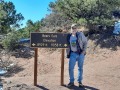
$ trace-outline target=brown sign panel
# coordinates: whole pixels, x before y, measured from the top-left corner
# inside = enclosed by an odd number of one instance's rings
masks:
[[[31,44],[31,47],[36,48],[40,48],[38,47],[43,48],[68,48],[67,39],[67,35],[69,34],[59,33],[41,33],[35,32],[37,33],[31,33],[31,42],[30,40]]]

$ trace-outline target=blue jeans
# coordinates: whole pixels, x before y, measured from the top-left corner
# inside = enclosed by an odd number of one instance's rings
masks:
[[[72,52],[71,52],[70,56],[69,65],[69,72],[70,82],[74,82],[74,68],[77,60],[78,62],[78,82],[82,82],[83,76],[83,71],[84,57],[85,57],[84,54],[80,54],[80,55],[76,53]]]

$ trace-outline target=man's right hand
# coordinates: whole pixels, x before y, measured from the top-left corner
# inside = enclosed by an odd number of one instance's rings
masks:
[[[67,58],[70,58],[70,55],[67,55]]]

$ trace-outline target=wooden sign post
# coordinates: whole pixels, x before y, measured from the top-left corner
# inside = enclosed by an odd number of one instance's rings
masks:
[[[64,85],[64,48],[68,48],[67,39],[67,35],[69,34],[57,33],[44,33],[34,32],[36,33],[31,33],[31,39],[30,44],[32,48],[35,48],[35,52],[34,65],[34,86],[38,85],[37,84],[37,68],[38,54],[38,48],[62,48],[61,59],[61,79],[60,84],[63,85]]]
[[[62,87],[63,84],[64,86],[64,49],[62,49],[61,58],[61,83],[60,81]]]
[[[34,63],[34,86],[38,85],[37,84],[37,67],[38,55],[38,48],[33,49],[35,50]]]

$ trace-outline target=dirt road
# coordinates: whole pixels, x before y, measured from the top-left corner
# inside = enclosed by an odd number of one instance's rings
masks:
[[[76,76],[75,82],[75,86],[71,88],[68,88],[64,86],[60,86],[60,78],[61,58],[61,54],[60,50],[58,50],[54,52],[48,52],[43,50],[39,50],[38,65],[38,87],[34,87],[33,85],[33,81],[34,59],[32,58],[28,60],[26,59],[18,58],[18,64],[22,69],[17,73],[10,77],[6,77],[5,80],[8,83],[4,84],[4,87],[13,87],[5,90],[70,90],[68,89],[73,90],[120,90],[120,50],[114,51],[109,50],[105,49],[99,49],[96,54],[94,53],[88,53],[86,56],[84,66],[84,75],[83,84],[85,85],[85,89],[82,89],[78,87],[77,82],[77,65],[76,63],[75,72],[75,78]],[[69,80],[68,71],[68,59],[65,59],[65,64],[64,79],[64,83],[65,85],[68,84]],[[21,86],[19,85],[23,85],[23,87],[24,88],[20,89]],[[26,83],[26,87],[25,85]],[[19,86],[16,86],[17,85]]]

